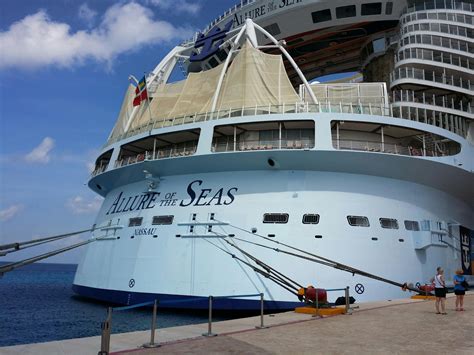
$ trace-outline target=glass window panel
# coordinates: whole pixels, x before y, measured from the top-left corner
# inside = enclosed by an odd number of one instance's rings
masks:
[[[332,20],[331,11],[328,9],[325,10],[317,11],[312,13],[313,24],[314,23],[318,23]]]
[[[369,227],[370,225],[368,218],[364,216],[347,216],[347,218],[349,225],[354,226],[365,227]]]
[[[372,15],[376,15],[381,14],[382,8],[382,3],[370,3],[366,4],[362,4],[361,11],[361,15],[363,16]]]
[[[346,6],[336,7],[336,16],[338,19],[341,18],[355,17],[356,15],[356,6],[354,5],[350,5]]]

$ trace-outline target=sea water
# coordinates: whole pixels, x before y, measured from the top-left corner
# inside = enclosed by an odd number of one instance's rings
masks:
[[[77,265],[36,263],[7,273],[0,279],[0,346],[5,346],[101,335],[100,324],[106,319],[107,304],[88,300],[75,295],[71,289]],[[141,330],[149,330],[151,325],[151,307],[120,312],[113,312],[112,332],[117,333]],[[207,321],[207,313],[192,311],[179,311],[159,310],[158,315],[157,327],[162,328],[190,324],[203,323]],[[232,315],[220,315],[214,319],[219,320],[232,318]]]

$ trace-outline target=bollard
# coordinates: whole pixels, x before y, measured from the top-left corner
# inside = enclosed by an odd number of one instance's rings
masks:
[[[257,329],[265,329],[269,327],[265,326],[264,325],[264,293],[261,293],[260,296],[261,307],[260,322],[260,326],[256,326]]]
[[[112,312],[112,308],[108,306],[108,312],[106,321],[101,323],[101,327],[102,331],[101,336],[101,349],[98,353],[98,355],[109,355],[110,349],[110,342],[111,328]]]
[[[350,307],[350,299],[349,290],[349,286],[346,286],[345,291],[345,314],[352,314]]]
[[[209,296],[209,311],[208,328],[208,332],[201,335],[209,337],[216,336],[218,335],[213,333],[212,332],[212,304],[213,296]]]
[[[157,344],[154,342],[155,338],[156,324],[157,310],[157,306],[158,302],[156,299],[154,302],[152,319],[151,328],[150,342],[143,345],[143,347],[148,348],[155,348],[160,347],[160,344]]]
[[[311,317],[315,317],[319,318],[320,317],[319,310],[319,305],[318,294],[318,290],[317,288],[315,289],[316,293],[315,299],[316,305],[316,313]]]

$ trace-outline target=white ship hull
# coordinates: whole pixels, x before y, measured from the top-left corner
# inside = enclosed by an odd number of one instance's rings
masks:
[[[263,240],[250,232],[254,227],[259,235],[274,235],[273,239],[398,282],[427,283],[437,266],[443,265],[450,276],[460,264],[459,238],[458,229],[453,229],[450,236],[442,231],[407,231],[403,226],[403,220],[433,221],[455,221],[466,224],[471,222],[470,208],[465,202],[436,189],[412,182],[381,177],[339,172],[299,170],[268,170],[207,173],[163,176],[151,204],[147,200],[138,211],[140,196],[144,196],[146,182],[142,181],[120,187],[108,193],[97,220],[97,226],[116,225],[124,228],[95,231],[95,237],[109,235],[111,239],[90,244],[78,269],[74,283],[76,292],[95,298],[127,304],[159,298],[165,307],[207,308],[207,296],[236,295],[264,293],[268,308],[287,308],[295,305],[298,299],[287,291],[243,265],[209,243],[208,239],[235,254],[217,235],[229,235],[256,242]],[[241,242],[234,238],[234,242],[253,255],[301,284],[330,289],[350,287],[350,292],[357,302],[408,297],[407,293],[393,286]],[[259,309],[258,296],[248,298],[216,301],[215,308]],[[266,224],[261,221],[265,213],[289,213],[288,224]],[[371,227],[352,227],[346,217],[353,215],[367,216]],[[173,225],[151,225],[155,215],[174,215]],[[400,224],[399,229],[385,229],[380,227],[379,218],[396,218]],[[319,224],[302,224],[303,214],[320,214]],[[289,152],[293,157],[292,161],[310,159],[316,152]],[[140,227],[127,227],[131,217],[144,217]],[[214,225],[208,233],[211,212],[215,219],[230,225]],[[188,225],[194,215],[198,224],[190,234]],[[240,153],[242,159],[252,161],[256,153]],[[329,293],[329,301],[334,302],[343,292]],[[357,284],[364,285],[364,292],[358,295],[354,289]],[[142,168],[150,169],[156,162],[144,162]],[[175,302],[190,298],[193,302]],[[129,197],[139,196],[135,203]],[[266,245],[276,247],[265,240]]]

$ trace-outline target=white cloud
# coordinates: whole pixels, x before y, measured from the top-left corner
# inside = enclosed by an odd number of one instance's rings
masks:
[[[94,10],[89,7],[87,3],[83,3],[79,8],[78,13],[79,18],[89,25],[91,25],[95,19],[97,15],[97,11]]]
[[[11,219],[17,215],[23,208],[23,206],[21,205],[13,205],[9,207],[0,211],[0,221],[2,221],[4,222]]]
[[[88,200],[81,196],[77,196],[72,198],[67,201],[66,206],[75,214],[88,214],[97,212],[100,209],[103,199],[102,197],[98,196]]]
[[[54,140],[49,137],[45,137],[42,142],[29,153],[25,157],[25,161],[32,163],[40,163],[45,164],[50,161],[50,153],[54,146]]]
[[[201,5],[195,1],[193,2],[185,0],[148,0],[149,3],[158,7],[161,9],[166,10],[172,9],[178,12],[186,12],[190,14],[196,14],[201,10]]]
[[[120,54],[138,49],[148,45],[163,43],[174,39],[183,38],[191,35],[193,31],[182,27],[175,27],[171,23],[154,19],[151,10],[139,4],[132,2],[125,4],[121,3],[114,5],[107,9],[99,25],[89,30],[84,30],[73,32],[68,24],[52,20],[45,10],[41,10],[12,24],[7,31],[0,32],[0,47],[2,51],[0,58],[0,69],[13,67],[31,69],[52,65],[63,67],[72,67],[84,64],[87,59],[105,63],[109,69],[114,59]]]

